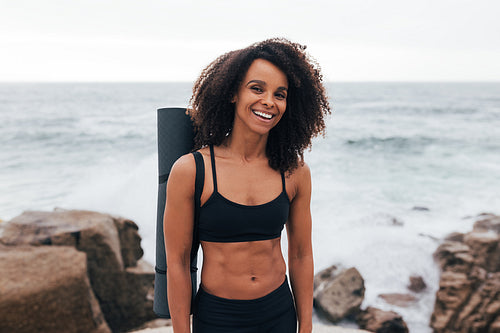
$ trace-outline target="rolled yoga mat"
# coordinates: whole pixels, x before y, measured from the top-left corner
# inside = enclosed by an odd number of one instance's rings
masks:
[[[167,296],[166,269],[167,271],[163,226],[163,219],[166,197],[166,185],[171,168],[175,161],[181,156],[190,152],[194,145],[194,132],[192,122],[190,118],[186,113],[186,108],[163,108],[157,110],[158,146],[158,160],[159,180],[157,210],[156,249],[155,283],[154,286],[154,305],[153,310],[159,317],[166,318],[170,318]],[[191,266],[191,280],[194,291],[197,285],[197,274],[196,269],[197,259],[195,256]]]

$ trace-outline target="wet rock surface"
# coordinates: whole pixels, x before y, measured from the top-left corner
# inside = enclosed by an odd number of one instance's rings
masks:
[[[364,297],[365,288],[364,285],[364,280],[356,268],[350,268],[346,269],[339,266],[332,266],[316,274],[314,281],[315,288],[314,293],[314,305],[318,311],[332,322],[337,322],[358,312]]]
[[[424,291],[427,287],[427,286],[424,280],[421,276],[410,276],[409,281],[408,289],[414,292],[418,293]]]
[[[500,332],[500,248],[499,244],[500,238],[500,217],[492,214],[482,214],[474,225],[472,232],[461,235],[456,233],[446,238],[436,251],[434,255],[442,270],[439,288],[436,294],[436,299],[433,313],[431,319],[431,326],[436,333],[461,332]]]
[[[369,331],[380,333],[405,333],[409,332],[406,324],[403,319],[398,313],[391,311],[385,311],[372,307],[368,307],[367,309],[359,313],[356,319],[360,327]]]
[[[386,303],[402,307],[406,307],[410,306],[417,301],[416,297],[410,294],[396,293],[389,293],[385,294],[380,294],[379,297],[383,299]]]
[[[365,311],[360,308],[363,301],[365,292],[364,279],[355,267],[345,268],[339,265],[334,265],[317,273],[314,279],[314,305],[320,314],[333,323],[346,319],[357,322],[360,328],[374,332],[408,332],[408,328],[400,315],[395,312],[383,311],[373,307],[368,307]],[[395,303],[400,306],[407,306],[417,300],[414,296],[407,294],[386,294],[380,296],[387,301]]]

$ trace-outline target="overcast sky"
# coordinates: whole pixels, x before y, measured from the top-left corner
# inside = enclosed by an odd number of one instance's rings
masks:
[[[254,0],[250,1],[228,0],[176,0],[0,0],[0,81],[193,81],[204,67],[220,54],[269,37],[281,36],[307,45],[310,54],[319,61],[327,81],[500,81],[500,0],[309,0]]]

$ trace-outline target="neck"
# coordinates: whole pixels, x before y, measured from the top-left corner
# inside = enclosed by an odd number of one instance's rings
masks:
[[[225,142],[224,145],[228,151],[234,156],[239,156],[243,161],[248,161],[261,158],[266,157],[266,147],[268,135],[260,135],[253,133],[243,133],[240,131],[233,131],[229,136]]]

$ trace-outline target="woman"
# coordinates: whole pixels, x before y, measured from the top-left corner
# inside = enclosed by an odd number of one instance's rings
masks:
[[[299,333],[312,332],[313,274],[313,257],[311,239],[311,216],[310,212],[311,182],[310,170],[303,160],[303,150],[310,146],[312,138],[325,130],[324,117],[330,110],[318,66],[308,58],[304,46],[282,39],[270,39],[221,56],[208,66],[194,85],[190,113],[197,129],[195,148],[201,152],[205,166],[205,180],[201,198],[199,233],[203,254],[201,282],[194,306],[193,329],[195,333],[218,332],[296,332],[298,322]],[[189,269],[194,213],[194,188],[196,168],[193,156],[189,154],[181,157],[172,168],[167,187],[167,198],[164,220],[168,273],[168,300],[175,333],[190,332],[189,318],[191,294]],[[288,286],[285,262],[281,253],[280,236],[285,224],[287,232],[289,273],[293,296]]]

